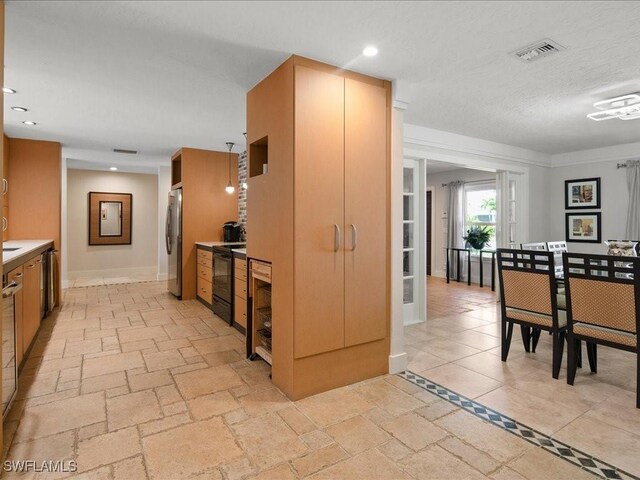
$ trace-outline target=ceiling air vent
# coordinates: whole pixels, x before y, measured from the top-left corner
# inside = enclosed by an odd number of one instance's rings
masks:
[[[117,153],[130,154],[135,154],[139,153],[135,150],[119,149],[115,148],[114,147],[113,152]]]
[[[523,61],[529,62],[540,59],[563,50],[566,48],[553,41],[548,39],[545,39],[511,53]]]

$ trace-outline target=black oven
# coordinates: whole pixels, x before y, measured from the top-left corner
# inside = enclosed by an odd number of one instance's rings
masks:
[[[231,248],[226,246],[213,246],[213,279],[212,286],[213,300],[212,304],[214,313],[224,320],[230,323],[232,322],[232,316],[231,307],[233,291],[233,258]]]

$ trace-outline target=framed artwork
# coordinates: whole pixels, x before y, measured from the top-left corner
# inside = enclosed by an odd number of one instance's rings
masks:
[[[566,214],[566,241],[571,242],[597,243],[601,243],[601,212],[570,212]]]
[[[601,196],[600,177],[592,178],[569,180],[565,180],[565,209],[585,209],[594,208],[599,209],[601,206]]]
[[[95,245],[131,245],[132,221],[132,194],[128,193],[94,192],[89,192],[88,197],[88,208],[89,215],[88,224],[89,228],[88,237],[88,244],[92,246]]]

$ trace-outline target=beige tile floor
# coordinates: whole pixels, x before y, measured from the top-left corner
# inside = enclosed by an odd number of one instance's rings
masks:
[[[81,287],[85,287],[104,286],[122,284],[156,281],[158,275],[154,274],[138,274],[131,276],[111,276],[89,277],[80,277],[68,281],[68,288]]]
[[[8,460],[75,461],[78,467],[77,478],[90,479],[287,479],[300,478],[335,479],[453,479],[590,478],[587,473],[466,412],[460,410],[396,376],[384,376],[294,402],[287,400],[270,382],[266,363],[245,361],[243,337],[195,301],[179,302],[166,292],[164,283],[147,283],[67,289],[62,310],[44,322],[21,376],[19,395],[5,423],[5,445],[9,448]],[[457,380],[456,372],[466,372],[470,391],[477,396],[498,390],[502,380],[473,372],[440,352],[446,352],[451,340],[432,338],[430,329],[420,333],[425,346],[433,341],[433,353],[419,354],[421,343],[412,343],[412,363],[435,378]],[[475,316],[459,315],[454,325],[459,332],[488,325],[488,314],[481,310]],[[457,355],[482,353],[470,334],[468,342],[450,350]],[[19,475],[5,472],[4,478],[62,478],[70,474]],[[603,421],[595,416],[573,426],[577,436],[590,427],[588,422]],[[607,417],[609,410],[599,410],[600,416]],[[490,348],[484,355],[496,356]]]
[[[409,359],[408,369],[477,401],[553,437],[640,477],[640,410],[635,408],[636,370],[635,356],[630,353],[603,347],[598,349],[598,374],[591,374],[587,366],[578,371],[574,387],[566,384],[566,347],[560,379],[554,380],[551,375],[551,340],[548,334],[542,334],[536,353],[525,353],[519,334],[519,329],[515,329],[508,361],[504,364],[500,358],[499,304],[490,289],[454,283],[447,285],[442,279],[428,278],[428,322],[404,328]]]

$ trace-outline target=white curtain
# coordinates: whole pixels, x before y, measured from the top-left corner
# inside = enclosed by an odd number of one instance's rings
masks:
[[[633,240],[640,240],[640,160],[633,161],[627,161],[627,181],[629,196],[629,201],[626,225],[626,239]]]
[[[460,181],[456,181],[448,184],[448,218],[447,241],[447,247],[454,248],[464,248],[464,243],[463,236],[467,232],[464,232],[463,202],[464,182]],[[451,275],[453,275],[457,268],[455,254],[451,254],[450,261]],[[465,271],[463,262],[460,270]]]

